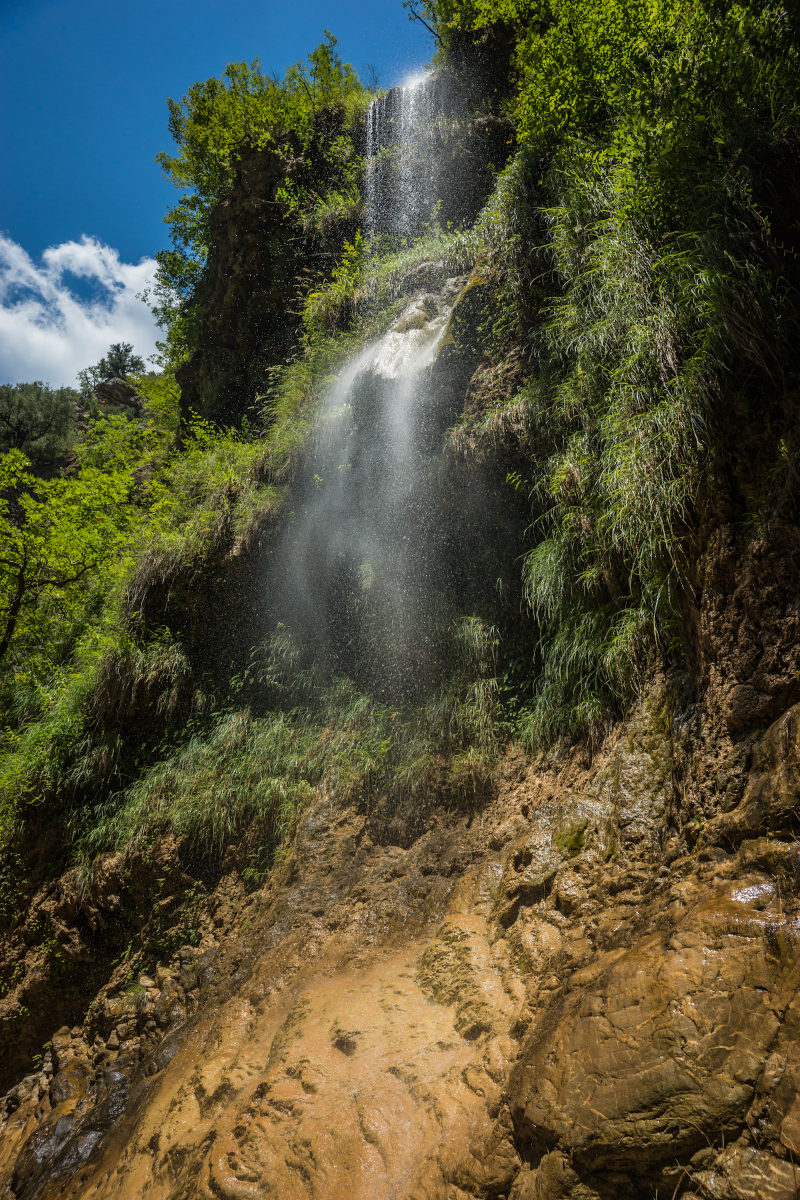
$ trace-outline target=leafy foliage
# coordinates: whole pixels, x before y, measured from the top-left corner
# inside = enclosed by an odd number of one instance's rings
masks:
[[[94,422],[77,450],[78,469],[67,478],[42,483],[30,476],[18,451],[0,458],[7,502],[1,609],[10,638],[0,693],[6,726],[0,737],[0,835],[21,817],[20,801],[46,793],[52,801],[93,796],[135,767],[140,749],[127,743],[116,724],[139,690],[150,696],[167,723],[175,716],[178,699],[186,690],[189,707],[206,705],[180,644],[166,629],[149,629],[141,612],[151,590],[188,567],[196,570],[221,547],[240,547],[281,498],[278,490],[262,482],[265,447],[240,433],[217,430],[200,421],[187,431],[181,448],[176,447],[179,391],[172,376],[138,376],[135,385],[146,400],[143,419],[113,417]],[[163,742],[164,729],[155,728],[155,743]],[[21,577],[24,595],[14,611]]]
[[[116,553],[126,536],[122,508],[130,487],[126,481],[88,468],[73,478],[39,481],[27,470],[28,462],[19,450],[11,450],[0,459],[0,494],[5,495],[0,523],[0,661],[13,648],[16,659],[38,652],[47,639],[54,612],[61,618],[74,606],[75,593],[85,589],[102,564]]]
[[[300,226],[316,208],[329,206],[328,192],[351,194],[360,172],[347,122],[362,111],[368,96],[351,64],[343,63],[336,49],[337,39],[326,30],[325,40],[302,61],[289,67],[283,80],[265,75],[259,61],[229,63],[221,77],[195,83],[181,101],[169,100],[169,127],[178,153],[161,152],[157,157],[165,176],[184,194],[166,216],[173,248],[159,253],[152,309],[169,336],[161,350],[181,360],[193,345],[192,302],[201,283],[209,248],[209,220],[211,211],[229,188],[242,144],[274,149],[299,165],[279,191],[277,198]],[[333,126],[328,118],[331,113],[338,114]]]
[[[72,444],[75,431],[75,405],[79,395],[70,388],[54,389],[39,381],[38,382],[0,385],[0,451],[17,450],[38,463],[52,462]]]

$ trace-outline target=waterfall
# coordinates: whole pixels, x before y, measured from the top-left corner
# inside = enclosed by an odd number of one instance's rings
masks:
[[[404,87],[396,87],[371,103],[366,117],[365,140],[366,175],[365,188],[365,232],[371,236],[386,234],[396,239],[411,238],[419,234],[430,220],[438,202],[445,199],[453,186],[452,162],[443,165],[441,135],[461,114],[463,109],[458,91],[449,76],[440,73],[418,79]]]
[[[447,302],[424,296],[412,302],[383,338],[367,347],[345,367],[327,391],[320,414],[315,449],[308,463],[282,555],[283,599],[281,619],[290,630],[300,632],[304,643],[313,645],[316,664],[327,676],[347,674],[389,696],[410,696],[424,688],[432,672],[441,633],[447,532],[438,501],[435,463],[449,418],[425,375],[440,347],[450,312]]]
[[[449,389],[438,387],[432,375],[458,288],[455,280],[438,295],[417,294],[383,337],[364,347],[329,386],[320,414],[314,451],[309,459],[279,561],[279,620],[311,648],[316,668],[329,677],[346,674],[385,695],[403,698],[419,693],[435,675],[453,602],[448,563],[452,553],[450,524],[443,518],[438,467],[444,432],[453,419]],[[391,232],[396,236],[411,236],[419,225],[420,204],[435,203],[436,164],[421,162],[415,140],[422,114],[430,113],[431,93],[422,85],[394,90],[372,104],[366,116],[365,140],[367,156],[365,199],[368,233]],[[423,174],[428,182],[427,191],[418,185]]]
[[[365,218],[365,224],[368,231],[374,230],[377,218],[377,155],[380,148],[380,109],[374,101],[367,111],[366,118],[365,141],[366,160],[364,206]]]

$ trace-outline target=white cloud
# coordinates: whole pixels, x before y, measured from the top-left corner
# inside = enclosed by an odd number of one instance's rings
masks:
[[[137,296],[152,280],[156,265],[154,259],[143,259],[138,265],[121,262],[117,251],[88,236],[45,250],[38,266],[20,245],[0,234],[0,383],[39,379],[57,386],[75,386],[77,371],[100,360],[112,342],[132,342],[135,352],[145,359],[154,351],[159,331],[148,308]],[[92,290],[91,298],[82,297],[70,283],[69,274],[87,282]]]

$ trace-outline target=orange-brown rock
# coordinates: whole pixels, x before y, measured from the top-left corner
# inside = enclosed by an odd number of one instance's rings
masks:
[[[652,695],[589,763],[577,752],[530,762],[511,750],[496,771],[496,795],[472,813],[430,812],[425,833],[394,845],[359,807],[334,811],[322,796],[302,819],[290,858],[250,897],[231,873],[208,899],[209,929],[199,953],[188,946],[139,984],[136,1001],[117,984],[103,989],[95,1025],[59,1030],[38,1074],[25,1078],[5,1099],[0,1165],[9,1198],[259,1198],[376,1200],[603,1200],[661,1196],[793,1200],[800,1143],[800,918],[795,844],[767,826],[791,809],[797,713],[783,715],[759,740],[737,805],[719,811],[683,856],[675,790],[687,749],[665,696]],[[109,894],[115,871],[108,863],[97,877]],[[720,828],[742,831],[725,842],[714,834]]]

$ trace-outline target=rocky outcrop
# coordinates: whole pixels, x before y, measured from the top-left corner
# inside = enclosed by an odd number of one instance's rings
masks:
[[[755,529],[751,535],[733,523],[721,524],[710,532],[706,551],[700,558],[693,589],[695,600],[689,610],[688,627],[693,630],[699,687],[734,740],[758,727],[763,729],[800,697],[800,593],[797,586],[797,563],[800,556],[800,532],[795,521],[778,519],[770,532]]]
[[[428,810],[422,834],[402,837],[403,818],[389,826],[355,807],[333,810],[322,796],[301,821],[291,854],[259,890],[247,895],[234,871],[209,895],[205,949],[184,948],[150,976],[127,981],[123,971],[101,993],[83,1025],[59,1030],[36,1072],[4,1098],[3,1170],[11,1196],[190,1197],[407,1197],[416,1200],[605,1200],[612,1197],[795,1198],[795,1161],[800,1151],[800,910],[800,855],[786,822],[796,800],[798,710],[789,711],[753,743],[737,803],[720,791],[715,816],[697,833],[683,825],[687,763],[707,744],[702,723],[672,688],[654,689],[588,764],[580,748],[530,762],[512,748],[496,771],[494,794],[471,813]]]
[[[114,377],[96,384],[92,393],[94,399],[104,406],[119,407],[129,415],[138,417],[142,415],[144,399],[138,392],[135,386],[124,378]]]
[[[285,204],[275,198],[278,190],[300,165],[278,152],[244,145],[230,189],[211,214],[209,232],[211,248],[204,278],[194,299],[193,319],[199,323],[197,348],[176,374],[181,387],[181,407],[185,421],[194,413],[225,424],[238,423],[254,401],[258,385],[264,382],[266,368],[281,359],[293,343],[299,318],[294,314],[296,258],[292,241],[299,233],[289,225]]]

